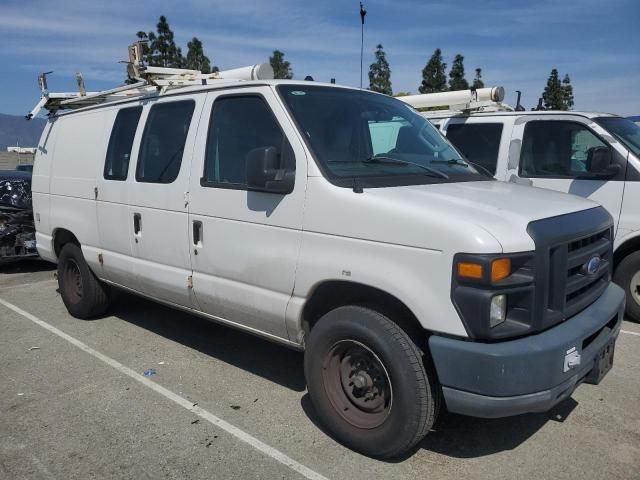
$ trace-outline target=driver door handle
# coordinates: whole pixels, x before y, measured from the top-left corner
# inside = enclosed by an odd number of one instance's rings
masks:
[[[194,220],[193,223],[193,242],[194,246],[202,246],[203,236],[203,225],[201,221]]]
[[[134,229],[134,234],[136,235],[140,235],[141,231],[141,214],[139,213],[134,213],[133,217]]]

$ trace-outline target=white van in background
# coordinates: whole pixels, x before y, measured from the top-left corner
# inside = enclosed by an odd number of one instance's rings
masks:
[[[68,311],[78,318],[94,317],[107,311],[111,289],[119,288],[305,351],[305,373],[309,393],[320,420],[338,440],[365,454],[388,458],[402,454],[418,442],[433,426],[442,398],[451,412],[484,417],[500,417],[547,410],[567,397],[583,382],[597,384],[611,367],[624,307],[624,292],[611,282],[613,219],[602,206],[574,196],[495,181],[471,167],[427,120],[397,99],[366,91],[312,82],[226,79],[225,71],[209,77],[191,71],[168,79],[161,77],[107,93],[82,96],[72,101],[47,97],[41,102],[51,113],[39,144],[33,179],[33,198],[38,250],[42,257],[58,264],[59,291]],[[395,138],[373,143],[372,132],[390,122],[398,129]]]
[[[472,111],[464,113],[457,111],[424,112],[423,115],[436,125],[466,159],[483,167],[498,180],[560,191],[588,198],[604,206],[613,217],[615,228],[614,257],[614,281],[625,289],[627,297],[626,315],[640,323],[640,127],[629,120],[615,115],[590,112],[532,111],[492,111]]]

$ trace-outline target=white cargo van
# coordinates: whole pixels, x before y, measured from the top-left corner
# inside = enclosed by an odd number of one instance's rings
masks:
[[[465,113],[450,111],[425,113],[426,117],[435,123],[466,159],[487,169],[499,180],[560,191],[588,198],[604,206],[614,218],[614,281],[626,290],[626,315],[640,323],[640,127],[629,120],[615,115],[590,112],[530,111],[473,111]]]
[[[108,308],[110,291],[116,287],[305,351],[305,372],[309,393],[320,419],[339,441],[368,455],[394,457],[415,445],[433,426],[442,398],[451,412],[484,417],[500,417],[547,410],[567,397],[583,382],[597,384],[610,369],[624,309],[624,292],[611,282],[613,220],[604,208],[579,197],[496,181],[469,165],[426,119],[397,99],[361,90],[311,82],[265,80],[229,81],[198,79],[195,85],[150,88],[48,103],[51,113],[38,147],[33,180],[33,197],[38,251],[42,257],[58,264],[59,291],[70,314],[81,319],[101,315]],[[399,131],[393,140],[373,143],[371,131],[391,122]]]

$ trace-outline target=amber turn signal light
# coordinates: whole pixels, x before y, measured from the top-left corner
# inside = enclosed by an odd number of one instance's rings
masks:
[[[491,265],[491,281],[494,283],[502,280],[508,277],[511,273],[511,260],[508,258],[502,258],[493,261]]]
[[[457,266],[457,271],[458,277],[470,279],[474,279],[481,280],[483,277],[483,268],[482,264],[461,262]]]

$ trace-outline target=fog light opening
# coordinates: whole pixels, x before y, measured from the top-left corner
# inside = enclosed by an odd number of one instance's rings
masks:
[[[500,294],[492,297],[490,308],[490,328],[493,328],[506,321],[507,298],[505,294]]]

